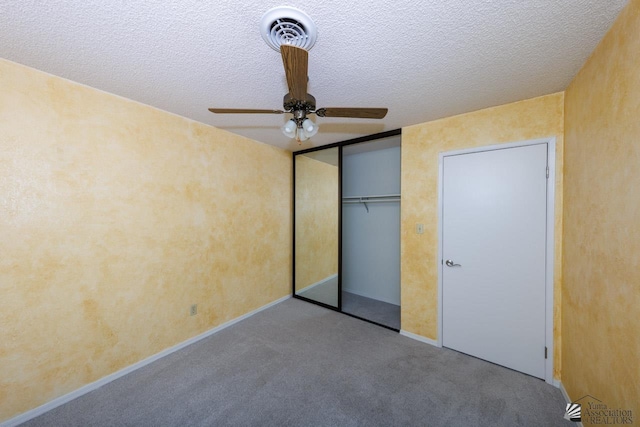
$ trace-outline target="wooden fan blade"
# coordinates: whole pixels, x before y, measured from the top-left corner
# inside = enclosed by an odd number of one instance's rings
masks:
[[[286,76],[290,96],[296,100],[305,100],[307,93],[308,71],[308,51],[291,45],[281,45],[280,49]]]
[[[223,109],[209,108],[208,110],[213,113],[220,114],[282,114],[285,112],[281,110],[252,109]]]
[[[316,114],[321,117],[335,117],[356,118],[360,118],[381,119],[385,117],[388,111],[388,108],[323,108],[316,110]]]

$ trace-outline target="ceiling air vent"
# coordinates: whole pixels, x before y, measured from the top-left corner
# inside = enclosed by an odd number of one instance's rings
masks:
[[[292,45],[309,51],[315,43],[317,36],[317,30],[315,24],[306,13],[296,8],[284,6],[280,6],[269,10],[263,16],[260,24],[261,34],[266,43],[279,53],[281,45],[286,44]]]

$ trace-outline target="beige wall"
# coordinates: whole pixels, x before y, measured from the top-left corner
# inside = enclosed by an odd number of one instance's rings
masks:
[[[24,67],[0,59],[0,367],[0,421],[24,412],[290,293],[291,287],[291,153]],[[198,315],[189,317],[189,305],[198,303]]]
[[[24,67],[0,59],[0,326],[0,421],[26,411],[290,293],[291,241],[291,153]],[[555,377],[560,378],[572,399],[589,393],[616,408],[633,409],[640,418],[640,287],[640,142],[640,121],[636,117],[640,107],[640,0],[632,0],[565,93],[559,93],[404,128],[402,138],[402,226],[401,237],[402,329],[437,340],[437,193],[438,153],[445,151],[553,136],[557,137],[555,276]],[[307,272],[311,284],[337,268],[323,262],[322,272]],[[190,318],[188,310],[191,303],[198,303],[198,315]],[[425,234],[414,234],[415,223],[425,224]]]
[[[563,383],[571,398],[576,399],[588,394],[602,400],[611,408],[633,409],[636,423],[640,422],[640,0],[632,0],[566,91],[565,106],[566,115],[564,243],[563,338]],[[583,411],[583,423],[588,423]]]
[[[339,167],[298,154],[296,158],[296,244],[295,248],[296,252],[295,270],[296,278],[296,291],[299,291],[338,272],[338,215],[340,207],[338,198],[339,182]],[[336,160],[338,151],[336,147]]]
[[[554,377],[560,377],[560,331],[562,195],[563,109],[563,92],[550,95],[403,128],[402,133],[402,171],[401,246],[401,326],[403,330],[437,340],[438,300],[437,256],[438,250],[438,154],[446,151],[556,136],[556,170],[555,271],[554,344],[555,358]],[[424,223],[424,234],[415,234],[415,223]]]

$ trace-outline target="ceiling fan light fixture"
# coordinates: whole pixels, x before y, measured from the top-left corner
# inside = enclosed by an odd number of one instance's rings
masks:
[[[296,136],[297,125],[295,121],[293,119],[289,119],[281,128],[281,129],[284,135],[290,138],[295,138]]]
[[[305,117],[304,119],[294,117],[286,122],[281,128],[284,135],[290,138],[295,139],[299,142],[305,141],[310,138],[317,134],[318,130],[318,126],[308,118]]]
[[[281,130],[286,137],[295,139],[300,143],[314,136],[318,131],[319,127],[306,116],[313,113],[318,117],[336,117],[382,119],[387,113],[387,108],[316,108],[316,102],[314,97],[308,93],[308,50],[315,44],[316,32],[314,23],[305,13],[297,9],[288,7],[277,7],[268,11],[261,20],[262,36],[267,43],[281,54],[287,84],[289,91],[283,96],[283,110],[208,108],[212,113],[221,114],[231,113],[244,114],[291,114],[293,117],[282,125]]]
[[[310,119],[306,118],[302,123],[302,127],[309,138],[313,137],[318,131],[318,126],[313,122]]]
[[[308,51],[312,48],[315,43],[317,36],[317,27],[311,18],[303,11],[293,7],[285,6],[278,6],[267,11],[263,16],[260,23],[260,31],[263,39],[270,47],[279,52],[282,44],[292,45]]]
[[[300,142],[307,140],[309,137],[309,136],[306,131],[302,128],[298,128],[297,131],[296,139],[299,143]]]

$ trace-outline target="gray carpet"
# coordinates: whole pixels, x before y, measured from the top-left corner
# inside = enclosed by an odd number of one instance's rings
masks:
[[[395,329],[400,330],[400,306],[365,297],[344,291],[342,293],[342,311],[351,314],[364,318]]]
[[[440,349],[409,339],[389,330],[298,300],[290,299],[169,356],[24,424],[28,426],[403,426],[570,426],[575,424],[564,420],[564,400],[559,390],[537,379],[446,349]]]
[[[343,291],[342,294],[342,311],[366,319],[400,330],[400,306],[395,305]],[[333,279],[318,285],[307,288],[296,293],[300,296],[332,306],[338,307],[338,283],[337,276]]]

